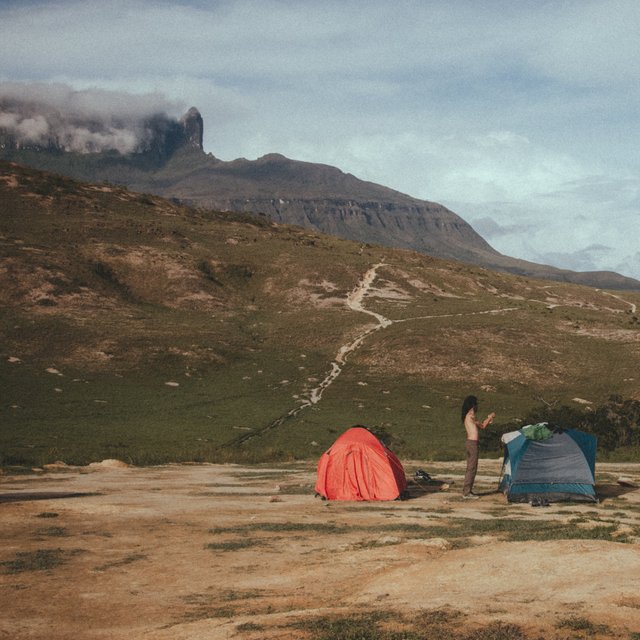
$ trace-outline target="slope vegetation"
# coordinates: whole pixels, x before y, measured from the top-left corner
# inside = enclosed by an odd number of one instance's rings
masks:
[[[60,459],[73,464],[114,457],[141,464],[175,460],[264,460],[317,456],[346,427],[361,422],[386,435],[399,454],[422,457],[457,457],[462,445],[457,413],[463,395],[476,392],[487,410],[496,409],[500,425],[512,425],[542,398],[547,402],[600,403],[613,393],[637,398],[637,373],[640,362],[640,330],[636,310],[640,295],[523,278],[405,251],[347,241],[253,216],[198,209],[116,187],[85,184],[5,162],[0,165],[0,292],[2,463],[35,465]]]

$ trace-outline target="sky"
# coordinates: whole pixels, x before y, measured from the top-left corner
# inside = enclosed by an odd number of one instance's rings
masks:
[[[140,110],[147,103],[177,117],[195,105],[204,116],[204,150],[223,160],[258,157],[275,152],[297,160],[324,163],[422,199],[439,202],[462,216],[497,250],[508,255],[575,270],[611,270],[640,279],[640,249],[635,230],[640,211],[640,2],[634,0],[347,0],[0,0],[0,86],[25,86],[64,99],[65,91],[100,109]]]

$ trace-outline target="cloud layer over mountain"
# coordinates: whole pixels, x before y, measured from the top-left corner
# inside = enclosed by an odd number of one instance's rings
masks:
[[[559,266],[593,265],[640,277],[640,262],[632,229],[640,212],[640,50],[637,45],[640,11],[636,0],[565,0],[557,2],[414,0],[385,1],[331,0],[316,3],[273,0],[116,0],[106,3],[95,0],[4,1],[0,6],[0,80],[67,84],[81,91],[99,87],[138,95],[162,93],[185,108],[194,104],[206,120],[204,148],[224,160],[279,152],[293,158],[335,165],[364,179],[384,184],[416,197],[442,202],[473,223],[490,217],[498,231],[488,238],[500,251],[535,261],[560,260]]]
[[[167,112],[176,106],[159,95],[137,95],[97,89],[76,90],[65,84],[36,84],[0,83],[0,128],[16,138],[20,143],[46,146],[53,143],[66,150],[80,153],[116,150],[122,153],[129,153],[144,149],[163,125],[170,121]]]

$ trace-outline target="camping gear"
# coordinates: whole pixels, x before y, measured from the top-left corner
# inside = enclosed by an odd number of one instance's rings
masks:
[[[597,502],[594,486],[595,480],[596,437],[578,430],[554,428],[545,422],[538,425],[529,425],[517,431],[504,434],[502,438],[504,449],[503,475],[500,482],[499,489],[504,492],[509,502],[528,502],[537,506],[554,502],[571,500]]]
[[[444,481],[433,478],[430,474],[423,470],[421,469],[415,471],[414,480],[416,486],[429,490],[431,492],[438,490],[444,491],[450,488],[450,487],[455,481],[451,480]]]
[[[393,500],[404,497],[407,487],[407,483],[403,466],[395,455],[374,435],[364,427],[352,427],[342,434],[321,457],[318,463],[316,493],[329,500],[367,501],[372,500]]]

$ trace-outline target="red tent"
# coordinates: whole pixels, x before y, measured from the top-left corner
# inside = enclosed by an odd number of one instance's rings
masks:
[[[343,433],[321,457],[318,464],[317,480],[315,489],[316,493],[330,500],[351,500],[355,501],[382,500],[395,500],[407,489],[406,477],[402,465],[396,456],[365,427],[353,427]]]

